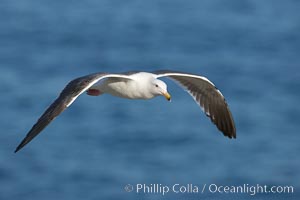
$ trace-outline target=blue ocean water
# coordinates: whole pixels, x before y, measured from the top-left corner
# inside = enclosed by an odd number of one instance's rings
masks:
[[[159,184],[171,186],[177,184],[238,186],[243,185],[294,186],[294,194],[255,194],[255,199],[299,199],[300,177],[299,143],[300,91],[300,24],[299,1],[291,0],[282,1],[276,0],[229,1],[211,0],[197,1],[185,0],[154,1],[89,0],[73,2],[64,0],[58,1],[13,1],[3,0],[0,5],[0,93],[0,130],[0,199],[66,199],[249,199],[254,197],[249,194],[221,194],[208,192],[190,193],[149,194],[124,191],[126,184]],[[76,77],[100,71],[117,72],[132,70],[152,71],[163,68],[191,72],[208,77],[224,94],[233,113],[237,130],[237,140],[230,140],[222,135],[185,92],[166,79],[173,100],[170,104],[163,97],[145,101],[120,99],[106,95],[99,97],[82,96],[26,147],[16,154],[12,152],[44,110],[56,97],[67,82]]]

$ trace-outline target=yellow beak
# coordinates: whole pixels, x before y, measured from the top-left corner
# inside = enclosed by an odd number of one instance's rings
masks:
[[[163,93],[163,95],[169,102],[171,100],[171,96],[168,92],[164,92],[166,93]]]

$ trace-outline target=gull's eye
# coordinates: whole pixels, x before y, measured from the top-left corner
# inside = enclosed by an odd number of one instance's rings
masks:
[[[156,85],[155,83],[155,87],[158,87],[157,83]]]

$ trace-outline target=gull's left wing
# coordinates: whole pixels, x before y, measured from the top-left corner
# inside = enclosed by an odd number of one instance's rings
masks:
[[[206,78],[202,76],[180,72],[168,70],[160,70],[152,73],[156,74],[156,78],[167,77],[177,82],[181,86],[193,97],[196,102],[202,109],[205,113],[217,127],[224,135],[230,138],[236,138],[236,130],[233,118],[226,101],[224,97],[221,92],[217,89],[213,83]]]

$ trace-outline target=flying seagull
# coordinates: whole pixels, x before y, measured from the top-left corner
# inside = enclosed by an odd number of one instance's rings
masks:
[[[118,97],[132,99],[150,99],[160,95],[164,96],[169,102],[172,98],[168,92],[166,83],[158,79],[164,77],[170,78],[181,86],[189,93],[204,112],[224,135],[230,138],[236,138],[236,130],[232,115],[222,93],[217,89],[213,83],[203,76],[182,72],[167,70],[159,70],[151,73],[134,71],[116,74],[108,73],[96,73],[77,78],[69,82],[54,102],[47,109],[33,126],[26,136],[15,150],[17,152],[33,139],[36,136],[54,119],[74,102],[78,96],[85,92],[89,95],[94,96],[98,96],[102,94],[107,93]]]

